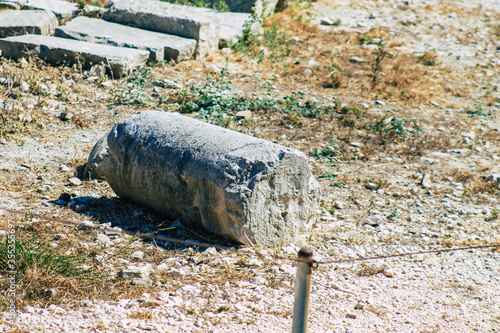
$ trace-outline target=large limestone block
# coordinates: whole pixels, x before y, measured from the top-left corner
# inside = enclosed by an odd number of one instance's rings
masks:
[[[5,37],[29,34],[34,34],[49,35],[53,34],[55,29],[59,25],[56,17],[52,12],[41,10],[15,10],[13,11],[4,11],[0,12],[0,38],[5,38]]]
[[[78,14],[79,10],[79,5],[75,3],[57,0],[26,0],[23,4],[23,9],[35,9],[51,11],[56,15],[59,20],[61,24],[70,20]]]
[[[55,35],[59,37],[75,39],[88,42],[147,50],[150,52],[150,59],[154,61],[171,60],[179,61],[191,59],[193,55],[197,40],[176,36],[140,29],[119,24],[98,19],[80,16],[74,19],[63,26],[56,29]]]
[[[26,0],[0,0],[0,9],[9,9],[18,10],[20,9],[26,4]]]
[[[113,0],[103,17],[105,20],[132,26],[143,29],[150,30],[197,40],[197,44],[194,55],[194,59],[202,59],[214,52],[218,49],[220,27],[220,23],[216,17],[207,13],[205,9],[187,6],[172,4],[165,2],[146,0]]]
[[[173,218],[179,218],[202,226],[212,232],[244,244],[260,246],[277,246],[298,240],[306,231],[315,214],[320,194],[319,185],[312,175],[304,154],[296,150],[176,114],[157,111],[147,111],[131,117],[115,125],[105,139],[100,140],[89,158],[88,169],[105,178],[112,188],[119,196],[150,207]]]
[[[69,64],[80,63],[86,69],[95,64],[104,63],[112,72],[115,77],[119,77],[127,73],[134,68],[145,64],[149,56],[149,51],[96,44],[56,37],[39,35],[24,35],[0,39],[0,49],[4,57],[16,59],[23,57],[36,56],[49,63],[57,64],[64,63]]]

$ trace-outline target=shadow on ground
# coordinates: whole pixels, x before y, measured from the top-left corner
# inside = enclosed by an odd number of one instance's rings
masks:
[[[69,209],[88,218],[98,223],[98,226],[110,229],[116,227],[132,234],[150,234],[170,238],[181,241],[187,241],[197,243],[205,243],[212,244],[216,246],[233,247],[238,245],[216,235],[211,234],[204,230],[201,226],[189,223],[183,222],[179,219],[169,219],[153,211],[148,208],[118,197],[90,196],[73,196],[68,193],[61,193],[58,199],[50,202],[53,204]],[[161,247],[171,250],[180,250],[188,248],[195,250],[205,250],[206,246],[199,246],[165,241],[153,240],[145,240],[145,242],[152,242]]]

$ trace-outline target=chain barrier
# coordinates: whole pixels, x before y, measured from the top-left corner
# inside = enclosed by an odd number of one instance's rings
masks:
[[[120,230],[93,225],[85,227],[111,232],[119,232],[131,236],[147,240],[166,242],[185,245],[196,247],[214,248],[238,253],[254,254],[262,258],[268,258],[278,260],[283,260],[297,262],[307,262],[311,264],[313,269],[317,269],[321,265],[336,264],[362,261],[366,261],[418,255],[448,252],[471,250],[493,248],[500,248],[500,244],[493,244],[472,246],[452,248],[444,248],[432,250],[394,254],[390,255],[379,256],[360,258],[322,261],[292,258],[288,257],[260,253],[256,250],[246,249],[237,249],[230,247],[214,244],[173,238],[161,235],[134,233],[121,229]],[[23,215],[61,223],[70,226],[78,226],[80,223],[34,213],[26,211],[21,211],[3,208],[3,210],[14,214]]]

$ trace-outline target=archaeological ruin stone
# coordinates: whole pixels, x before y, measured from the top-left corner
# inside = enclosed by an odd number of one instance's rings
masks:
[[[276,246],[300,240],[314,218],[320,195],[320,189],[309,168],[305,155],[296,150],[176,114],[157,111],[146,111],[120,122],[97,144],[88,161],[87,170],[91,175],[104,177],[118,196],[149,207],[172,218],[180,218],[237,242],[249,245],[266,246]]]

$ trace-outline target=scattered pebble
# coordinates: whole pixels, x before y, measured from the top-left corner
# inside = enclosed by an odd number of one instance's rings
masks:
[[[71,186],[79,186],[83,183],[82,182],[79,178],[75,177],[73,177],[68,180],[68,181]]]

